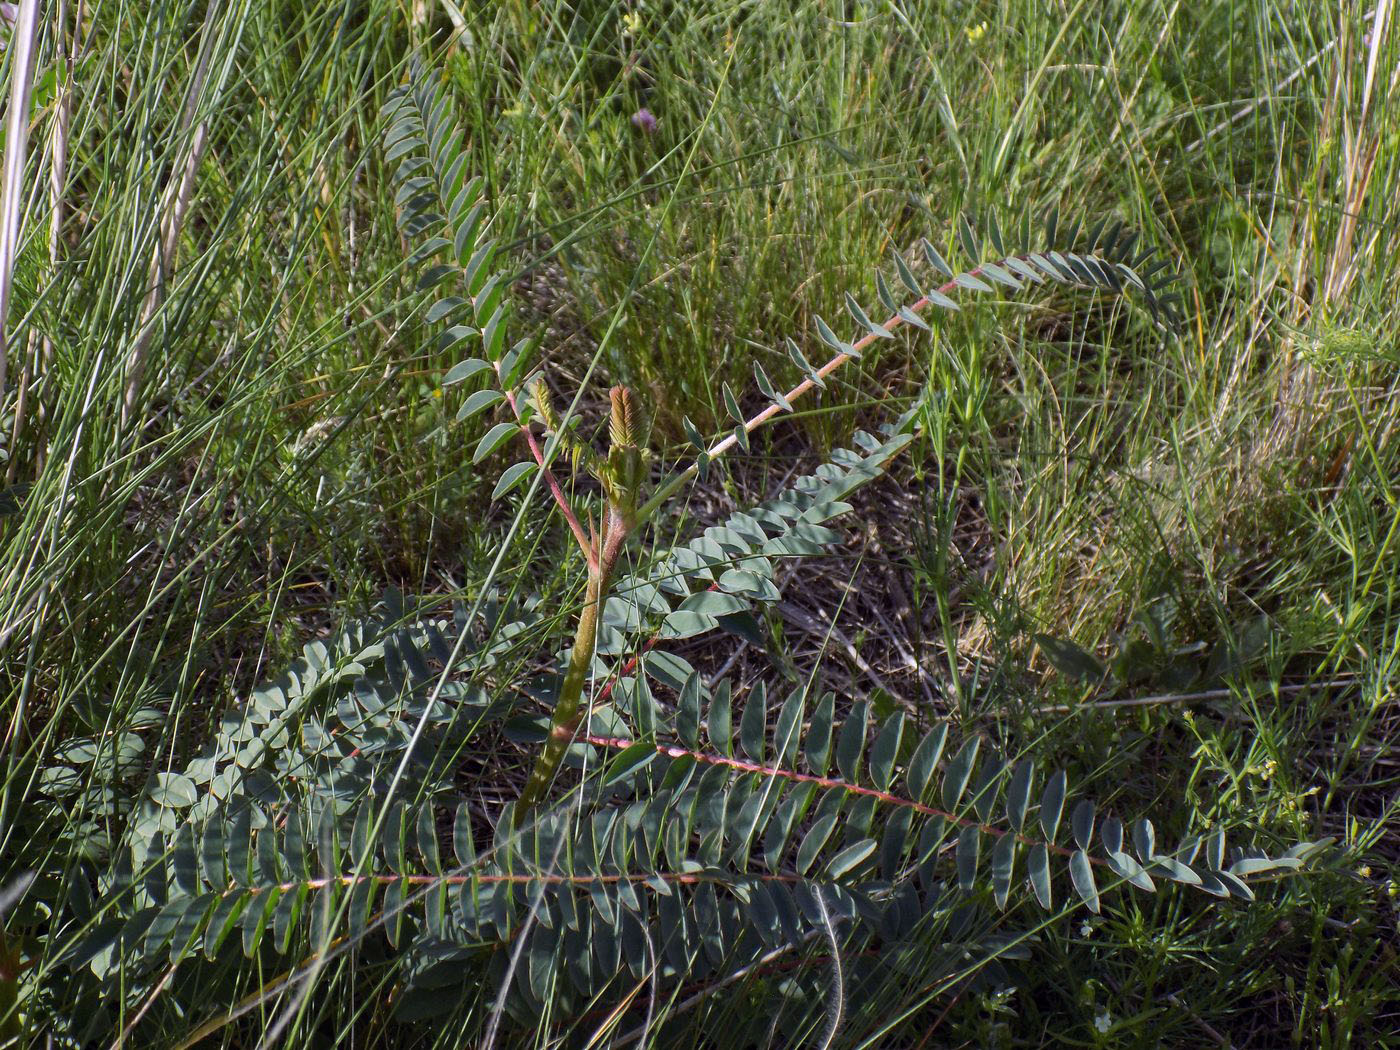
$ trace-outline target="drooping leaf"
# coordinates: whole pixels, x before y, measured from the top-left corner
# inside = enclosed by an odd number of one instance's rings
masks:
[[[1110,867],[1118,874],[1127,879],[1135,886],[1147,892],[1155,892],[1155,885],[1144,869],[1128,854],[1119,850],[1107,851],[1107,859]]]
[[[874,786],[881,791],[887,791],[892,783],[895,763],[898,758],[904,725],[904,715],[902,711],[897,711],[886,722],[876,737],[871,748],[869,773]]]
[[[827,867],[827,874],[833,879],[838,879],[850,872],[867,859],[875,851],[877,844],[874,839],[868,838],[857,842],[843,849],[832,858]]]
[[[981,834],[977,826],[965,826],[960,832],[955,851],[955,857],[959,887],[964,892],[970,892],[975,888],[980,849]]]
[[[524,461],[512,465],[504,470],[499,478],[491,497],[492,502],[498,500],[529,478],[537,469],[536,463],[532,461]]]
[[[1064,771],[1057,771],[1047,783],[1042,795],[1039,816],[1040,824],[1048,842],[1054,842],[1062,814],[1067,787],[1067,779]]]
[[[1017,840],[1014,834],[1004,834],[997,840],[992,853],[992,871],[994,898],[999,909],[1006,909],[1014,873],[1014,864],[1017,847]]]
[[[814,711],[804,747],[807,764],[816,776],[825,776],[829,767],[835,698],[834,693],[826,692],[820,698]]]
[[[798,687],[789,697],[780,710],[774,729],[773,739],[774,745],[774,765],[791,768],[798,749],[806,695],[805,689]]]
[[[884,339],[894,338],[892,334],[882,325],[873,322],[850,293],[846,291],[845,300],[848,311],[859,326],[868,333]]]
[[[929,786],[944,749],[948,732],[947,722],[940,722],[924,736],[910,761],[906,776],[910,798],[917,802],[924,801]]]
[[[795,863],[795,869],[799,875],[805,875],[820,854],[836,825],[838,814],[832,813],[818,819],[804,836],[799,846]]]
[[[764,760],[767,714],[766,689],[761,681],[752,688],[742,711],[740,725],[740,744],[744,752],[756,763],[763,764]]]
[[[1095,807],[1092,801],[1084,799],[1077,804],[1071,814],[1071,825],[1074,838],[1081,850],[1086,851],[1091,847],[1095,816]]]
[[[463,404],[456,415],[456,421],[462,422],[470,419],[496,404],[504,400],[504,396],[500,391],[492,389],[484,389],[472,393]]]
[[[723,679],[714,691],[708,710],[706,723],[707,735],[713,747],[723,755],[733,756],[733,744],[731,728],[731,688],[728,679]]]
[[[1132,830],[1133,843],[1141,861],[1145,864],[1149,863],[1156,857],[1155,846],[1155,833],[1151,820],[1143,819],[1134,823]]]
[[[1033,759],[1027,759],[1019,763],[1013,775],[1007,794],[1007,808],[1008,818],[1013,829],[1018,832],[1023,831],[1034,779],[1035,764]]]
[[[868,702],[862,701],[854,705],[841,727],[837,745],[837,765],[843,779],[850,784],[858,783],[861,759],[865,744],[869,706]]]
[[[693,750],[699,748],[699,730],[700,726],[702,682],[698,673],[692,672],[686,680],[679,693],[677,706],[676,721],[677,735],[683,745]]]
[[[478,464],[496,451],[520,429],[518,424],[513,421],[503,421],[493,426],[482,438],[478,443],[473,454],[472,461],[474,465]]]
[[[1028,875],[1035,895],[1042,908],[1048,910],[1052,907],[1053,901],[1051,878],[1048,859],[1048,850],[1045,843],[1036,843],[1032,847],[1028,856]]]
[[[1046,658],[1057,671],[1073,679],[1086,682],[1096,682],[1101,680],[1106,672],[1102,663],[1094,656],[1070,641],[1043,634],[1035,634],[1034,640]]]
[[[942,795],[943,808],[950,813],[956,812],[974,768],[981,742],[980,737],[975,735],[968,739],[949,764],[944,777]]]
[[[1070,859],[1070,868],[1071,880],[1076,892],[1090,910],[1096,914],[1100,912],[1100,904],[1091,864],[1087,855],[1083,850],[1075,850]]]
[[[974,261],[978,260],[981,254],[981,246],[967,211],[959,214],[957,225],[957,233],[960,244],[968,259]]]

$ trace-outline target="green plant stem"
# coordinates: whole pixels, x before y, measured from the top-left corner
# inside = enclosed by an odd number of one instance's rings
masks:
[[[517,803],[516,821],[534,809],[544,798],[578,729],[581,718],[582,693],[596,650],[598,619],[618,554],[628,534],[645,521],[699,470],[696,463],[670,478],[633,514],[626,514],[614,503],[610,501],[602,545],[594,557],[595,545],[580,538],[578,543],[588,559],[589,574],[584,606],[577,626],[569,663],[552,715],[550,732]],[[786,395],[789,404],[818,385],[817,381],[839,369],[853,355],[840,352],[817,370],[815,377],[807,377]],[[767,423],[783,409],[775,402],[743,424],[748,433]],[[578,537],[583,532],[556,482],[551,489]],[[707,453],[712,459],[723,455],[738,442],[732,434],[714,445]],[[548,477],[548,467],[527,425],[522,428],[537,462]],[[854,342],[853,349],[861,350],[879,337],[873,332]],[[893,315],[882,325],[887,331],[905,323],[900,315]],[[931,299],[923,296],[908,309],[916,314],[929,305]],[[951,280],[939,289],[944,294],[957,286]],[[512,410],[520,416],[513,397],[508,397]],[[976,276],[980,267],[969,272]]]
[[[624,517],[610,505],[604,527],[604,537],[596,564],[590,565],[584,605],[579,617],[568,665],[552,715],[549,736],[536,761],[516,808],[517,820],[537,806],[548,790],[578,729],[581,719],[583,689],[591,670],[596,650],[599,619],[611,580],[612,572],[629,530]]]

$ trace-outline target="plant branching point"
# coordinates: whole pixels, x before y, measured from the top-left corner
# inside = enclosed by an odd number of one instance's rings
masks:
[[[596,653],[599,620],[616,564],[626,541],[639,524],[637,511],[647,471],[647,453],[638,442],[637,410],[630,389],[618,385],[610,390],[609,448],[606,457],[590,457],[592,470],[603,488],[604,500],[601,536],[590,526],[588,542],[583,551],[588,564],[587,588],[566,671],[552,715],[549,736],[536,761],[516,810],[517,819],[531,811],[545,796],[582,719],[582,693]],[[537,386],[536,397],[548,426],[553,418],[546,399]]]

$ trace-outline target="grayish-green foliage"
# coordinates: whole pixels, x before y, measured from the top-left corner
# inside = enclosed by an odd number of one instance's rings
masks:
[[[157,772],[129,805],[112,786],[140,767],[141,722],[113,743],[73,740],[41,776],[58,806],[84,792],[86,866],[61,907],[49,980],[66,982],[73,1016],[105,997],[142,1001],[173,968],[237,966],[240,955],[303,975],[351,951],[380,960],[398,983],[395,1006],[401,1020],[450,1011],[481,982],[526,1026],[543,1013],[565,1022],[622,1001],[638,981],[671,996],[694,980],[722,981],[779,954],[831,949],[839,981],[872,981],[897,973],[1003,983],[1006,963],[1033,950],[1039,911],[1100,910],[1113,892],[1161,893],[1170,882],[1223,899],[1254,900],[1250,879],[1295,871],[1325,843],[1301,843],[1277,855],[1227,841],[1223,827],[1194,829],[1172,846],[1159,842],[1149,818],[1107,814],[1061,770],[1039,769],[1033,755],[1000,754],[992,740],[902,708],[880,713],[809,683],[777,696],[765,684],[704,675],[668,645],[712,633],[762,641],[762,610],[781,598],[780,563],[828,551],[855,489],[881,476],[920,422],[918,409],[834,452],[815,473],[680,544],[656,543],[616,585],[602,615],[593,704],[555,800],[516,828],[510,804],[487,804],[472,773],[505,740],[537,745],[548,721],[526,713],[528,700],[549,700],[557,681],[553,609],[511,590],[445,609],[391,592],[372,618],[305,648],[304,656],[223,718],[214,739],[183,770]],[[463,355],[442,382],[475,384],[456,416],[475,463],[507,447],[533,414],[526,395],[537,348],[508,338],[509,278],[499,265],[481,181],[472,177],[446,98],[421,68],[387,105],[384,157],[395,165],[395,204],[422,290],[435,293],[425,318],[445,328],[438,345]],[[923,308],[957,309],[956,292],[1019,292],[1056,284],[1136,296],[1166,325],[1178,320],[1178,302],[1153,255],[1116,221],[1065,228],[1054,208],[1038,222],[958,219],[956,237],[966,269],[924,240],[917,268],[900,255],[873,283],[890,321],[878,324],[852,295],[845,301],[858,335],[849,341],[818,316],[815,336],[834,354],[857,359],[863,340],[892,337],[891,321],[926,330]],[[1044,636],[1039,644],[1062,671],[1092,680],[1104,670],[1078,647]],[[538,476],[529,460],[504,469],[494,499]],[[791,411],[790,398],[755,364],[755,384],[766,403]],[[521,415],[473,432],[483,414],[509,400]],[[739,447],[749,440],[735,394],[722,394]],[[819,1019],[829,983],[796,984]],[[821,371],[790,341],[793,365],[818,387]],[[686,421],[703,472],[710,448]],[[1019,920],[1011,930],[994,918],[1010,910]],[[840,959],[864,960],[847,974]]]

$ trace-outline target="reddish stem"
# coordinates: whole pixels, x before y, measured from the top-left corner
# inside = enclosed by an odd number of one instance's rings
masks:
[[[880,790],[849,783],[839,779],[802,773],[706,752],[694,751],[673,745],[655,744],[656,752],[671,758],[691,757],[696,762],[727,767],[741,773],[753,773],[772,778],[782,778],[797,783],[811,783],[825,789],[840,789],[856,795],[872,797],[886,804],[909,808],[924,815],[939,817],[959,827],[975,827],[986,834],[999,838],[1009,834],[1026,845],[1044,844],[1050,851],[1066,857],[1072,856],[1076,851],[1061,846],[967,818]],[[580,738],[584,742],[594,746],[623,750],[635,744],[635,740],[588,735]],[[1090,863],[1106,866],[1106,861],[1089,855]]]
[[[774,402],[743,424],[745,432],[749,433],[784,410],[780,404]],[[815,372],[817,377],[825,378],[850,359],[851,355],[842,352],[837,354]],[[817,383],[811,378],[807,378],[785,394],[785,399],[790,402],[800,397],[815,387]],[[708,455],[713,458],[723,454],[737,442],[737,437],[732,433],[708,449]],[[852,348],[859,351],[872,344],[880,336],[872,332],[854,342]],[[902,316],[895,314],[888,318],[881,326],[887,330],[892,330],[906,323]],[[916,314],[931,303],[928,296],[921,298],[907,308],[909,312]],[[938,287],[938,292],[943,295],[959,286],[953,279]],[[980,266],[968,272],[969,276],[978,276],[982,270]]]
[[[546,464],[543,453],[535,436],[528,425],[521,423],[520,429],[557,505],[562,513],[587,561],[590,571],[596,571],[598,566],[598,553],[567,499],[558,481]],[[502,380],[499,362],[494,365],[499,384],[509,406],[517,421],[522,419],[515,395]]]

